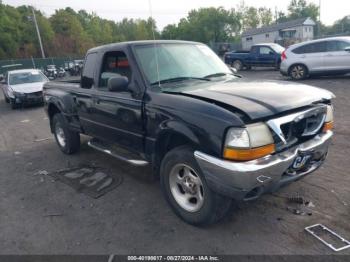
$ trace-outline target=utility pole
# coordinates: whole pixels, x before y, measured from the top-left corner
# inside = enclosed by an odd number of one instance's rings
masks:
[[[321,36],[321,0],[319,0],[319,23],[318,27],[319,31],[318,29],[319,33],[318,31],[319,36]]]
[[[42,55],[42,58],[45,58],[45,55],[43,47],[40,33],[37,22],[36,17],[34,10],[33,6],[32,8],[31,6],[33,15],[34,22],[36,29],[39,42]]]

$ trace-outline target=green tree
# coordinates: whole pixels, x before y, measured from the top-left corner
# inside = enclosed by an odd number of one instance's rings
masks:
[[[289,5],[288,8],[289,13],[288,17],[291,19],[303,18],[310,17],[315,21],[319,20],[317,19],[319,14],[319,7],[313,3],[307,3],[306,0],[292,0]]]
[[[258,9],[258,13],[259,21],[261,26],[266,26],[271,24],[273,20],[273,15],[271,9],[264,7]]]
[[[243,15],[243,23],[246,29],[247,28],[257,28],[260,24],[260,19],[258,14],[258,10],[254,7],[248,7],[245,11]]]
[[[234,9],[230,10],[226,10],[222,7],[216,8],[210,7],[212,8],[201,8],[197,10],[191,10],[186,18],[181,19],[177,26],[176,25],[172,25],[165,27],[162,33],[162,39],[180,39],[197,41],[205,43],[226,41],[233,38],[240,29],[240,24],[239,19]]]

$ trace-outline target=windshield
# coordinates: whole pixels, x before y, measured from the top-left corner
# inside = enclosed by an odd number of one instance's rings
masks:
[[[40,72],[24,72],[20,73],[13,73],[9,75],[9,83],[10,85],[14,85],[30,83],[42,82],[46,82],[48,81],[46,77]]]
[[[277,44],[275,45],[271,45],[271,48],[277,53],[282,53],[285,49],[285,48]]]
[[[136,46],[135,52],[140,65],[148,80],[151,84],[161,82],[168,79],[198,79],[213,75],[216,75],[220,73],[227,74],[233,74],[229,69],[211,49],[204,45],[200,44],[159,44],[155,45],[151,44],[149,45]],[[156,58],[158,60],[159,80],[158,78]]]

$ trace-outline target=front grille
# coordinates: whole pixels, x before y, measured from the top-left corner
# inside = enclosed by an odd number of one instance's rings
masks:
[[[269,120],[267,123],[274,132],[274,138],[278,152],[286,148],[305,141],[315,136],[321,132],[321,128],[324,122],[326,114],[326,107],[322,105],[301,112],[285,116],[277,119]]]
[[[43,96],[43,92],[41,91],[37,92],[35,92],[33,93],[27,94],[27,98],[41,98]]]

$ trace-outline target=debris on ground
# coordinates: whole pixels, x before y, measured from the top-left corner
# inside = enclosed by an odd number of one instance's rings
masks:
[[[22,153],[18,151],[16,151],[15,150],[14,155],[20,155]]]
[[[340,251],[345,249],[350,248],[350,241],[347,240],[342,237],[327,227],[321,224],[317,224],[306,227],[305,226],[305,230],[324,244],[330,248],[334,251]]]
[[[58,214],[51,214],[43,215],[43,217],[59,217],[64,215],[60,213]]]
[[[101,168],[94,165],[88,166],[71,167],[54,172],[48,174],[53,177],[57,180],[62,182],[74,188],[76,191],[84,193],[90,196],[90,197],[97,198],[101,196],[110,191],[121,184],[123,179],[121,175],[115,174],[111,175],[105,170]]]
[[[27,123],[31,121],[29,119],[25,119],[20,121],[22,123]]]
[[[294,214],[299,215],[306,215],[310,216],[312,215],[312,211],[302,207],[299,207],[299,208],[287,206],[286,209]]]
[[[41,170],[37,171],[35,174],[34,172],[34,176],[39,175],[43,175],[44,176],[49,175],[49,172],[45,170]]]
[[[47,137],[49,138],[35,139],[34,142],[41,142],[53,139],[52,137]]]

